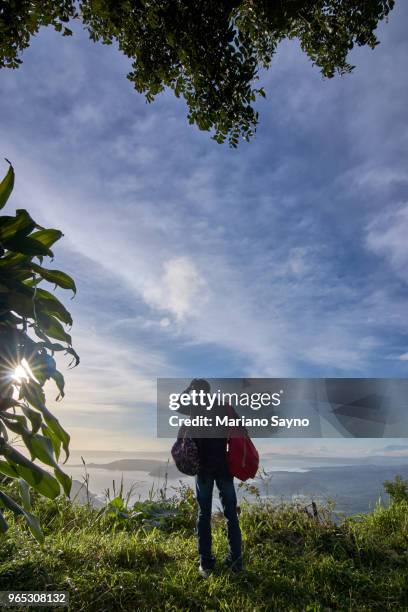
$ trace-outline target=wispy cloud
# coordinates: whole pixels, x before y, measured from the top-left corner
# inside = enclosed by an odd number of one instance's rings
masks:
[[[385,211],[380,213],[374,217],[368,226],[366,240],[368,248],[378,255],[383,257],[389,263],[392,270],[403,280],[408,281],[408,246],[407,242],[408,226],[408,205],[404,204],[392,207]]]

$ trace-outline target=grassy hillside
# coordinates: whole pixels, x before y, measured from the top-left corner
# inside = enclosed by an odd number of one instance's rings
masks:
[[[24,526],[10,518],[11,527],[0,543],[0,590],[69,590],[71,599],[71,609],[75,611],[92,610],[100,612],[113,610],[211,610],[232,611],[249,610],[305,611],[350,610],[408,610],[408,504],[404,502],[385,508],[379,507],[369,515],[346,520],[338,526],[322,513],[318,522],[298,506],[274,506],[264,503],[241,507],[241,522],[244,533],[246,574],[235,575],[219,567],[207,581],[200,578],[197,569],[196,542],[194,531],[195,501],[191,490],[183,488],[171,500],[140,503],[129,511],[119,496],[105,511],[75,506],[64,500],[53,502],[35,500],[35,509],[45,529],[46,541],[43,547],[34,542]],[[215,516],[214,521],[215,553],[220,560],[226,553],[223,518]]]

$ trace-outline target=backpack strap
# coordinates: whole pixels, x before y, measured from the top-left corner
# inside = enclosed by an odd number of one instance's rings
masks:
[[[228,404],[224,404],[225,408],[226,406],[227,413],[229,418],[235,418],[235,412],[232,407]]]
[[[238,416],[236,412],[233,408],[233,407],[228,404],[224,404],[225,407],[229,418],[237,418]],[[240,430],[242,433],[242,437],[249,438],[249,435],[246,427],[242,425],[238,426],[237,426]],[[228,441],[229,440],[231,436],[229,434],[227,437]]]
[[[246,463],[247,448],[247,444],[246,442],[249,437],[248,431],[247,430],[244,426],[240,426],[240,428],[242,432],[242,438],[244,439],[243,450],[242,463],[242,467],[245,467]],[[225,404],[225,405],[227,412],[229,418],[236,418],[237,415],[235,411],[229,404]],[[228,433],[227,440],[227,446],[231,437]]]

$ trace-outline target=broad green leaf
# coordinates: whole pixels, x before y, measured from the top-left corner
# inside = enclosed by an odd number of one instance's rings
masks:
[[[40,352],[42,353],[38,353],[31,358],[29,364],[34,376],[38,382],[42,385],[46,382],[55,371],[56,369],[56,363],[54,358],[49,355],[44,351]],[[35,350],[38,350],[38,345],[37,344]]]
[[[51,440],[53,447],[55,456],[57,461],[59,460],[61,447],[62,443],[61,441],[47,425],[43,423],[41,427],[43,434]]]
[[[60,230],[52,229],[44,229],[32,233],[30,237],[41,243],[44,246],[49,248],[63,236],[63,234]]]
[[[18,482],[19,486],[21,499],[24,510],[29,511],[31,510],[31,502],[29,488],[27,484],[24,480],[20,479],[19,480]]]
[[[34,284],[32,278],[34,273],[29,266],[21,264],[20,266],[12,267],[0,267],[0,278],[3,283],[8,280],[24,281],[24,287],[35,287],[35,282]]]
[[[31,461],[4,441],[1,448],[1,452],[19,475],[31,486],[40,493],[52,499],[58,496],[60,492],[60,486],[58,482],[53,476]]]
[[[11,510],[15,515],[19,515],[23,514],[23,510],[15,501],[2,491],[0,491],[0,506],[7,509]]]
[[[109,506],[118,510],[121,510],[126,509],[123,500],[120,496],[117,496],[109,502]]]
[[[32,432],[35,433],[40,429],[42,422],[42,415],[28,406],[22,404],[22,410],[26,417],[30,420],[32,427]]]
[[[63,429],[58,420],[50,411],[44,407],[43,412],[44,418],[48,426],[51,430],[61,441],[66,457],[64,463],[66,462],[69,456],[69,447],[70,437],[68,433]]]
[[[32,434],[28,432],[24,432],[23,437],[24,443],[31,454],[33,459],[38,458],[42,462],[52,467],[55,467],[56,463],[53,452],[53,446],[51,440],[48,438],[39,434]]]
[[[51,246],[63,236],[61,231],[54,229],[46,229],[42,230],[36,231],[29,236],[39,242],[44,246],[49,248]],[[7,255],[0,259],[0,269],[2,268],[30,262],[31,256],[20,253],[9,252]]]
[[[13,266],[17,266],[20,264],[24,264],[28,263],[31,259],[29,255],[25,255],[11,252],[7,252],[7,254],[0,259],[0,269],[9,268]]]
[[[75,363],[74,367],[78,365],[80,362],[80,358],[72,347],[67,347],[62,345],[58,343],[53,343],[48,340],[38,344],[40,345],[38,346],[43,346],[48,349],[52,351],[64,351],[68,354],[72,355],[74,359]]]
[[[9,416],[3,415],[3,421],[7,428],[13,432],[19,435],[24,435],[27,431],[27,423],[24,418],[24,422],[22,420],[24,417],[17,418],[19,416],[10,414]]]
[[[51,499],[55,499],[60,493],[60,486],[57,480],[50,474],[38,466],[31,462],[31,467],[27,467],[22,465],[15,465],[15,468],[19,475],[21,477],[34,489],[41,494]]]
[[[0,302],[0,321],[7,325],[11,328],[16,326],[18,325],[22,325],[24,321],[23,320],[22,318],[11,312],[2,310],[2,307]]]
[[[65,474],[59,467],[55,467],[54,472],[55,476],[62,486],[66,496],[68,497],[70,494],[72,483],[72,478]]]
[[[33,407],[42,412],[45,407],[45,397],[44,392],[42,388],[39,384],[32,380],[28,382],[23,382],[21,385],[21,394]]]
[[[26,319],[34,317],[34,307],[33,300],[28,297],[14,292],[10,292],[7,298],[7,306],[21,317]]]
[[[57,396],[57,400],[64,397],[64,389],[65,383],[64,378],[60,372],[56,370],[52,375],[51,373],[51,377],[55,382],[59,391],[59,395]]]
[[[16,422],[20,423],[25,427],[27,427],[27,421],[25,417],[14,412],[7,412],[5,410],[1,416],[1,418],[9,420],[11,419],[15,421]]]
[[[35,256],[46,256],[53,257],[53,253],[48,247],[44,246],[41,242],[30,237],[22,237],[16,236],[3,241],[3,246],[7,249],[21,254]]]
[[[44,535],[41,528],[38,519],[34,515],[27,511],[24,511],[23,513],[29,528],[32,534],[39,543],[42,544],[44,543]]]
[[[13,397],[10,397],[6,398],[1,398],[0,401],[0,410],[2,411],[15,406],[20,406],[19,402],[12,398]]]
[[[0,241],[3,241],[17,234],[21,237],[27,236],[37,225],[26,210],[20,209],[16,211],[16,216],[6,216],[0,217]]]
[[[25,279],[25,285],[34,288],[39,285],[42,281],[43,280],[39,277],[35,277],[34,279],[31,275],[29,279],[27,275]],[[32,272],[29,273],[32,274]]]
[[[67,347],[58,343],[53,343],[50,341],[46,341],[38,343],[38,346],[41,347],[48,348],[51,352],[57,351],[55,352],[62,351],[66,351]]]
[[[3,179],[0,184],[0,210],[4,207],[13,189],[14,183],[14,171],[13,167],[10,162],[8,162],[10,166],[6,175]]]
[[[17,279],[15,274],[11,275],[8,277],[1,273],[0,280],[3,285],[7,287],[14,292],[26,296],[32,301],[34,294],[34,288],[27,284]]]
[[[76,286],[74,280],[67,274],[63,272],[56,270],[52,270],[46,269],[38,265],[33,263],[32,266],[33,270],[39,274],[43,279],[58,286],[62,288],[71,290],[76,294]]]
[[[29,297],[15,292],[9,292],[6,299],[7,307],[11,310],[19,315],[24,318],[34,318],[33,300]]]
[[[2,460],[0,460],[0,472],[3,474],[12,478],[17,478],[20,476],[19,475],[15,468],[7,462]]]
[[[46,423],[53,433],[61,440],[66,456],[65,462],[69,456],[69,445],[70,437],[68,433],[63,429],[58,420],[46,407],[44,393],[40,385],[31,380],[29,383],[23,383],[21,389],[28,402],[42,413]]]
[[[55,339],[60,340],[66,342],[71,346],[72,341],[71,337],[64,329],[60,322],[53,316],[46,316],[42,314],[38,314],[37,320],[41,328],[46,335]]]
[[[41,288],[37,288],[35,292],[36,304],[36,309],[42,317],[47,317],[51,315],[56,317],[68,325],[72,325],[72,318],[69,312],[57,298],[51,293]]]
[[[37,518],[28,511],[22,508],[7,495],[4,492],[0,491],[0,505],[12,511],[16,515],[23,515],[33,536],[42,544],[44,540],[44,536]]]

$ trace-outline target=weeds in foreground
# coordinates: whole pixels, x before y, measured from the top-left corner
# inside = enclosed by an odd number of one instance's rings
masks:
[[[328,509],[317,508],[318,516],[300,506],[274,503],[261,498],[250,504],[244,501],[241,506],[240,519],[244,540],[245,575],[234,575],[219,566],[209,580],[203,581],[198,576],[195,528],[196,505],[192,488],[184,486],[170,495],[126,505],[126,493],[120,487],[102,509],[76,505],[60,498],[52,502],[39,498],[33,500],[47,537],[42,547],[35,543],[19,520],[11,521],[11,527],[0,543],[0,590],[69,590],[72,611],[147,610],[295,611],[362,610],[408,610],[408,502],[402,501],[386,507],[378,505],[372,513],[343,520],[339,523],[332,521]],[[213,538],[215,555],[221,560],[226,553],[225,523],[219,515],[214,517]]]

